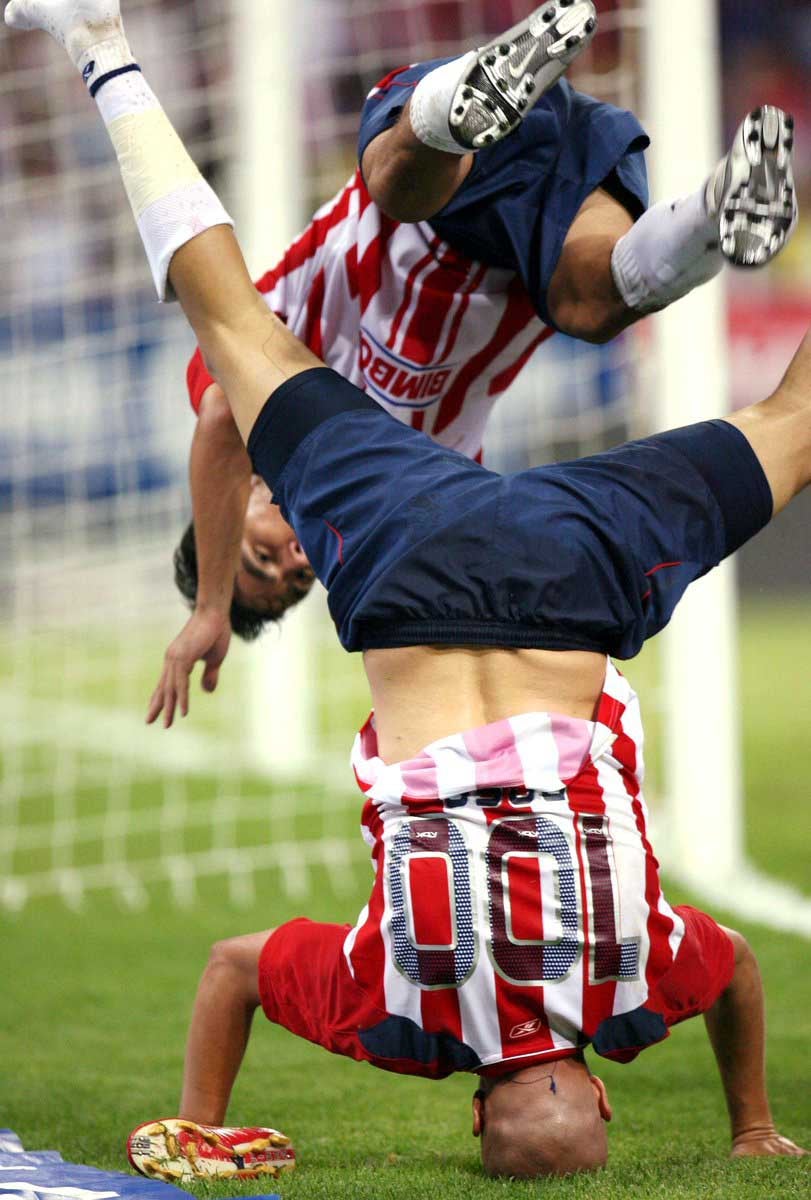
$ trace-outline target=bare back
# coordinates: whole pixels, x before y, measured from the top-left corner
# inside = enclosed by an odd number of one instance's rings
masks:
[[[425,746],[442,737],[527,712],[548,711],[591,721],[605,681],[606,656],[589,652],[416,646],[405,648],[367,651],[363,660],[372,695],[380,754],[388,764],[415,756]]]

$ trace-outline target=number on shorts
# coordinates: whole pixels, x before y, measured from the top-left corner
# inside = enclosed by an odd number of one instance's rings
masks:
[[[539,813],[496,821],[491,828],[485,855],[493,968],[508,982],[540,986],[565,980],[581,958],[584,941],[580,881],[566,837],[558,824]],[[407,978],[422,988],[458,987],[469,977],[476,965],[478,950],[474,919],[469,851],[460,824],[439,816],[404,821],[393,840],[388,870],[392,923],[393,958],[397,967]],[[612,980],[631,981],[638,976],[639,948],[637,941],[621,939],[617,909],[616,870],[605,816],[578,816],[588,865],[588,893],[592,942],[589,973],[591,984]],[[427,892],[430,898],[429,911],[419,912],[413,897]],[[412,881],[423,871],[422,887],[412,888]],[[520,861],[523,869],[516,877],[511,868]],[[526,871],[527,860],[535,860],[536,870]]]

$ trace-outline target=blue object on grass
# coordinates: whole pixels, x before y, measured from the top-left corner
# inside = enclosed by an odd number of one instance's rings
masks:
[[[175,1186],[141,1176],[109,1171],[65,1162],[59,1153],[54,1151],[30,1152],[25,1150],[18,1136],[12,1130],[0,1129],[0,1194],[19,1196],[21,1200],[115,1200],[176,1200],[180,1197],[188,1197],[188,1193]],[[281,1200],[277,1193],[258,1196],[240,1196],[238,1200]]]

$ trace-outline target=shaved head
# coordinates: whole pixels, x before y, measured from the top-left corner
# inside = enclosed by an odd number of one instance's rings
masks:
[[[483,1078],[482,1087],[474,1097],[474,1133],[482,1139],[482,1161],[486,1173],[491,1176],[522,1178],[568,1174],[599,1169],[606,1164],[608,1149],[604,1122],[610,1119],[611,1112],[602,1082],[590,1074],[582,1059],[572,1057],[533,1067],[494,1079]]]

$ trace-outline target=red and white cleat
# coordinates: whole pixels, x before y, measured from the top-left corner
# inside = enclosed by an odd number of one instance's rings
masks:
[[[282,1171],[294,1169],[297,1157],[288,1137],[272,1128],[234,1128],[205,1126],[181,1118],[169,1118],[140,1125],[128,1136],[127,1147],[128,1159],[133,1167],[143,1175],[171,1183],[179,1183],[203,1179],[247,1179],[262,1176],[277,1177]]]

